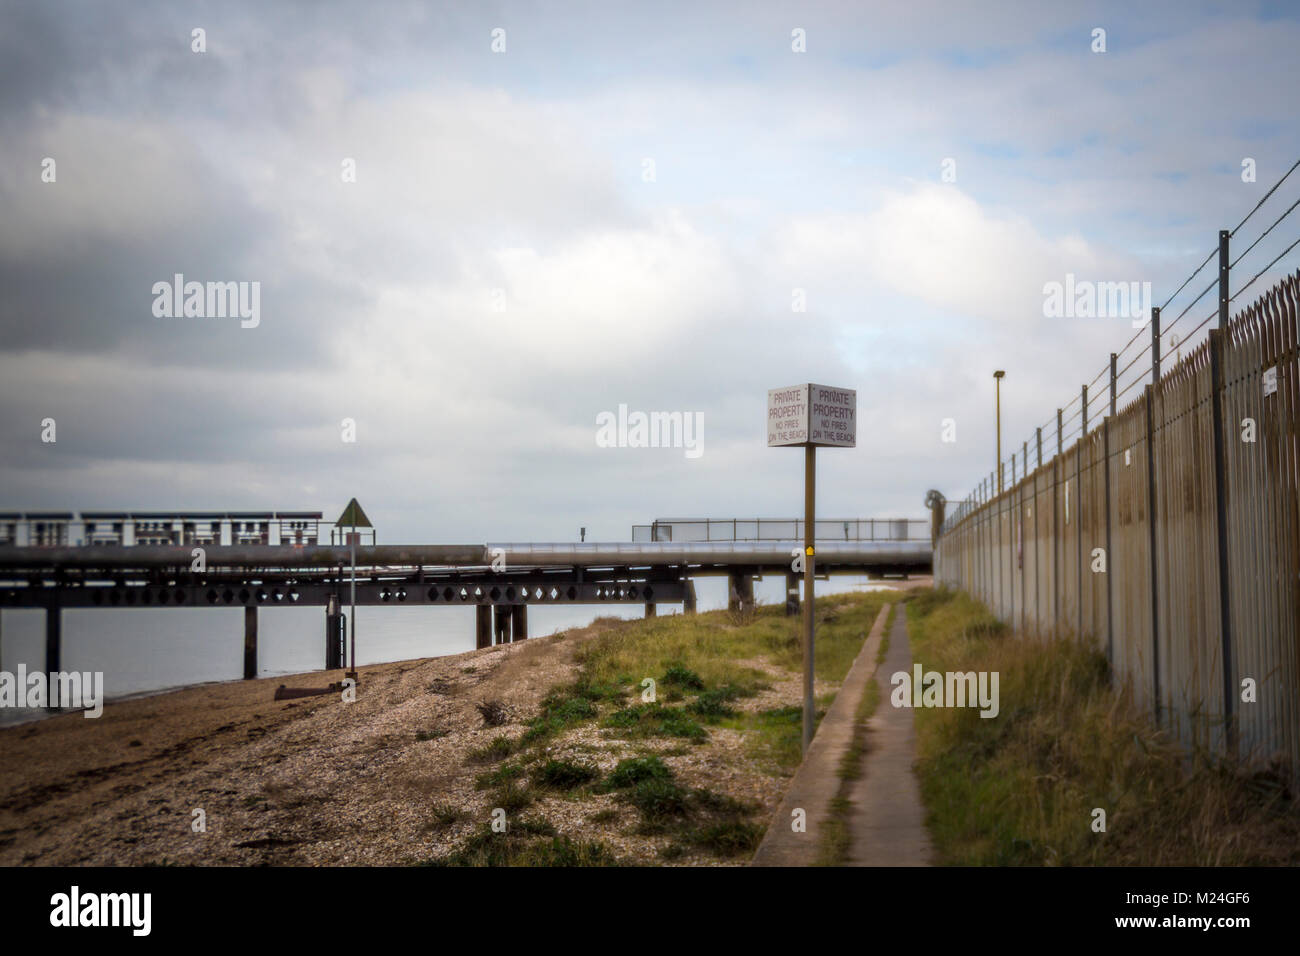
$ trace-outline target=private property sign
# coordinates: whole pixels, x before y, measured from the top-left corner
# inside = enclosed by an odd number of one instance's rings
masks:
[[[808,384],[768,390],[767,430],[769,446],[807,446],[856,447],[856,390]]]
[[[856,390],[805,384],[769,390],[767,424],[769,447],[803,447],[805,462],[804,484],[805,490],[804,535],[802,555],[797,547],[790,553],[801,563],[804,576],[803,601],[803,695],[802,748],[806,756],[813,740],[815,707],[814,692],[815,646],[814,585],[816,557],[815,540],[815,514],[816,450],[819,446],[856,447]],[[796,573],[801,569],[793,562],[790,569]]]

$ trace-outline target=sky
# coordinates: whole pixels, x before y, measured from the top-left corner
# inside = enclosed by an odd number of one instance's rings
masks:
[[[0,5],[0,510],[320,510],[330,519],[355,495],[376,525],[380,543],[522,541],[622,540],[655,517],[793,516],[802,508],[802,455],[765,445],[766,390],[809,381],[857,390],[857,447],[819,452],[818,514],[825,517],[923,516],[927,488],[959,500],[994,467],[994,369],[1001,369],[1004,458],[1090,383],[1138,330],[1129,316],[1048,316],[1044,288],[1051,282],[1148,282],[1160,305],[1300,157],[1296,104],[1300,9],[1269,3],[352,3],[1,2]],[[258,284],[257,324],[230,317],[159,316],[155,284],[185,281]],[[701,422],[701,449],[601,446],[596,420],[619,410],[684,413]],[[1299,216],[1283,221],[1234,272],[1234,290],[1296,239]],[[1240,250],[1300,196],[1299,172],[1233,238]],[[1213,276],[1211,265],[1166,311],[1166,327]],[[1235,307],[1300,264],[1293,249]],[[1178,324],[1185,333],[1214,309],[1213,291]]]

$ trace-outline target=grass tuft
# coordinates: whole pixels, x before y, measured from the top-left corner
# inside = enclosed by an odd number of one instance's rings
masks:
[[[532,780],[536,785],[550,789],[571,790],[591,782],[599,777],[599,770],[587,764],[557,759],[550,759],[543,764],[533,773]]]
[[[656,755],[641,757],[622,759],[611,773],[607,781],[608,789],[624,789],[650,779],[670,780],[673,776],[671,769]]]

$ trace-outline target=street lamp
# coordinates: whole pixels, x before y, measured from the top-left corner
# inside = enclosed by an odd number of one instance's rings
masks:
[[[1001,458],[1001,434],[1000,411],[1000,383],[1005,374],[1005,370],[998,370],[993,373],[995,383],[996,431],[997,490],[1000,495],[1003,490],[1003,472]]]

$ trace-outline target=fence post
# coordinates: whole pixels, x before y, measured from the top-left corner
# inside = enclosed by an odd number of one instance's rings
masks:
[[[981,512],[975,519],[975,540],[978,558],[977,570],[979,577],[979,593],[982,600],[987,600],[987,582],[985,572],[986,544],[986,536],[984,530],[984,516]],[[982,509],[985,499],[985,481],[981,479],[978,498],[979,502],[978,508]]]
[[[1063,410],[1059,407],[1056,414],[1057,428],[1057,454],[1054,459],[1053,490],[1053,583],[1054,605],[1054,627],[1058,637],[1061,625],[1060,598],[1062,584],[1060,570],[1064,531],[1060,524],[1060,491],[1061,467],[1063,452]]]
[[[1003,566],[1001,551],[1003,540],[1003,520],[1002,511],[1003,503],[1000,489],[995,502],[997,506],[995,519],[997,534],[996,566],[997,570],[997,603],[995,613],[1001,619],[1003,607],[1001,602],[1003,594],[1004,578],[1002,574]],[[1001,470],[1001,462],[999,462],[999,478]]]
[[[1103,463],[1105,510],[1106,585],[1107,603],[1107,655],[1113,669],[1114,665],[1113,616],[1113,594],[1114,560],[1112,543],[1111,494],[1110,469],[1111,465],[1111,453],[1110,432],[1116,413],[1117,353],[1110,353],[1109,395],[1109,414],[1103,421]]]
[[[1076,456],[1076,513],[1075,517],[1077,544],[1077,637],[1082,638],[1083,632],[1083,607],[1082,584],[1083,578],[1082,503],[1081,461],[1084,444],[1087,434],[1088,386],[1084,384],[1081,393],[1081,411],[1082,433],[1077,445]]]
[[[1235,753],[1236,739],[1233,717],[1235,712],[1228,557],[1228,537],[1226,501],[1227,481],[1223,427],[1223,352],[1229,319],[1229,231],[1219,230],[1219,281],[1218,328],[1209,332],[1210,351],[1216,511],[1218,558],[1218,572],[1224,703],[1225,748],[1229,754]]]
[[[1027,480],[1029,475],[1028,444],[1026,440],[1022,446],[1022,459],[1023,473],[1017,513],[1017,561],[1019,566],[1021,581],[1021,632],[1024,633],[1027,613],[1027,590],[1025,582],[1025,574],[1024,561],[1025,554],[1024,501],[1024,484]]]
[[[1036,473],[1033,488],[1034,530],[1035,570],[1035,612],[1036,634],[1041,635],[1042,624],[1041,593],[1039,582],[1041,571],[1041,560],[1040,507],[1038,500],[1038,488],[1040,477]],[[1036,429],[1037,447],[1037,466],[1041,471],[1042,463],[1042,430],[1040,426]]]
[[[1006,617],[1006,623],[1014,629],[1015,623],[1015,568],[1013,555],[1014,551],[1014,522],[1008,508],[1011,491],[1014,486],[1014,475],[1009,486],[1004,478],[1004,499],[999,506],[1007,522],[1006,537],[1007,545],[1006,567],[1007,573],[1008,602]],[[1014,451],[1008,459],[1014,474]]]
[[[1147,511],[1149,558],[1151,584],[1150,589],[1152,644],[1152,687],[1155,723],[1159,727],[1161,716],[1161,702],[1159,650],[1159,602],[1156,515],[1156,493],[1153,412],[1155,386],[1149,385],[1144,388],[1147,456]],[[1153,331],[1153,343],[1158,350],[1158,339]]]
[[[1151,312],[1151,345],[1153,358],[1152,371],[1152,385],[1158,385],[1161,375],[1160,336],[1161,307],[1152,307]]]
[[[1065,412],[1057,407],[1057,454],[1052,465],[1052,594],[1053,598],[1052,617],[1056,622],[1057,637],[1061,632],[1061,549],[1065,547],[1065,528],[1061,528],[1061,464],[1065,450],[1061,436],[1064,428]]]

